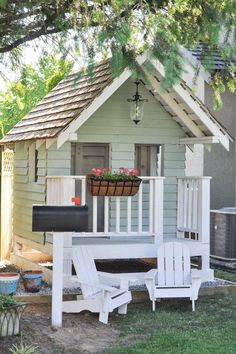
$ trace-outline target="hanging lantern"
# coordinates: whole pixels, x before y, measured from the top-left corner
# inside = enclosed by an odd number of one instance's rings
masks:
[[[147,99],[143,99],[141,95],[140,95],[138,91],[138,87],[141,82],[140,80],[136,80],[135,82],[136,86],[136,92],[132,99],[129,99],[126,101],[130,102],[131,105],[130,110],[130,117],[131,119],[136,125],[142,120],[144,111],[144,103],[149,101]]]

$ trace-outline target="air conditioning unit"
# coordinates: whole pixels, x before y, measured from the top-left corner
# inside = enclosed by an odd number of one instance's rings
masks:
[[[236,207],[229,207],[216,210],[211,210],[210,221],[210,253],[215,256],[232,259],[236,259]]]

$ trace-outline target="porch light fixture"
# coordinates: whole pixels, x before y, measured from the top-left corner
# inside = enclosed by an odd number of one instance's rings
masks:
[[[143,99],[141,95],[140,95],[138,91],[138,87],[141,82],[140,80],[136,80],[135,82],[136,86],[136,92],[132,99],[129,99],[126,101],[130,102],[131,105],[130,110],[130,117],[131,119],[136,125],[142,120],[144,111],[144,103],[149,101],[147,100],[149,99]]]

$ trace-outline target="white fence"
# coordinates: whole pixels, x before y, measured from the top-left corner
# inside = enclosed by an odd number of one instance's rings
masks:
[[[178,179],[178,206],[177,227],[178,237],[183,237],[210,243],[209,242],[209,229],[210,207],[210,177],[186,177]]]

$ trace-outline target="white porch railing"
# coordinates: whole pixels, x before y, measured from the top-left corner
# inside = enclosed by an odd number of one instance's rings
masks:
[[[86,233],[90,236],[102,236],[106,235],[119,236],[124,236],[153,235],[160,242],[163,237],[163,187],[164,177],[141,177],[142,181],[137,196],[131,197],[92,197],[92,232]],[[75,195],[76,187],[76,181],[80,182],[80,189],[81,205],[86,204],[86,176],[47,176],[47,204],[54,205],[69,205],[73,204],[72,199]],[[104,198],[104,230],[98,232],[98,198]],[[114,215],[111,223],[111,210]]]
[[[178,178],[178,203],[177,226],[177,236],[180,237],[187,238],[204,242],[209,243],[209,229],[210,207],[210,181],[211,177],[185,177],[183,178]]]

